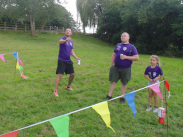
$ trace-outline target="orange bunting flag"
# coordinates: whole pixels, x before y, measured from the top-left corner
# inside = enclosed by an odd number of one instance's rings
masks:
[[[18,130],[11,132],[1,135],[0,136],[1,137],[16,137],[18,133],[19,130]]]
[[[0,58],[4,61],[2,62],[5,62],[4,55],[2,54],[0,54]]]
[[[25,79],[30,78],[28,77],[23,74],[22,73],[21,78]]]
[[[111,128],[113,131],[114,132],[115,132],[114,129],[109,125],[111,124],[110,113],[108,107],[108,102],[106,101],[104,102],[103,102],[99,104],[92,106],[93,109],[101,116],[107,127]]]
[[[19,64],[17,60],[16,69],[19,70],[20,70]]]

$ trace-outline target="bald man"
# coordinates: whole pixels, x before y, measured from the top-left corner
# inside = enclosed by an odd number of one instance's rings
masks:
[[[115,88],[116,84],[118,81],[119,79],[121,82],[121,91],[122,97],[121,95],[120,101],[121,103],[125,103],[125,101],[124,96],[127,88],[127,84],[131,78],[131,68],[133,61],[139,60],[139,58],[137,50],[135,46],[130,43],[129,42],[130,36],[127,32],[123,32],[121,36],[121,40],[122,42],[117,44],[112,55],[110,73],[109,71],[109,76],[110,86],[108,96],[107,94],[106,99],[112,99],[112,94]]]

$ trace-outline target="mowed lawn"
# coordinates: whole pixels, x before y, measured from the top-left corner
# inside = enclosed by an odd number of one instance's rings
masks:
[[[108,79],[111,57],[114,49],[114,45],[102,42],[98,39],[93,37],[73,34],[72,38],[74,45],[74,50],[77,56],[81,58],[81,65],[77,66],[77,62],[72,56],[71,58],[74,64],[76,76],[72,84],[73,91],[67,91],[65,88],[68,82],[69,75],[64,75],[61,81],[58,89],[59,97],[55,97],[53,93],[56,75],[55,73],[57,65],[58,53],[59,49],[58,40],[65,34],[45,33],[38,33],[36,37],[32,37],[29,32],[8,32],[0,31],[0,54],[18,52],[19,58],[23,63],[24,75],[31,78],[25,80],[20,78],[20,72],[15,69],[16,61],[12,54],[8,54],[4,55],[6,63],[0,59],[0,135],[24,127],[83,108],[104,101],[109,89],[109,83]],[[167,136],[167,117],[168,119],[168,136],[182,136],[183,132],[183,105],[182,101],[183,93],[183,58],[172,58],[160,56],[162,68],[166,79],[170,84],[171,97],[167,101],[168,115],[166,115],[164,126],[158,123],[159,114],[145,111],[148,105],[148,93],[147,89],[141,90],[135,93],[135,101],[137,112],[136,117],[132,117],[133,113],[127,103],[121,105],[118,99],[108,102],[111,115],[111,125],[116,132],[115,134],[109,127],[108,129],[100,116],[91,108],[69,115],[70,118],[69,133],[71,137],[126,137],[131,136],[158,137]],[[128,85],[127,93],[140,88],[147,86],[147,81],[143,75],[146,68],[149,64],[149,59],[150,55],[144,55],[140,54],[140,60],[133,63],[132,72],[132,78]],[[25,129],[19,131],[18,137],[55,137],[57,136],[50,122],[47,122]],[[118,82],[112,97],[120,96],[120,82]],[[161,90],[163,93],[164,85],[161,82]],[[159,107],[163,103],[159,99]]]

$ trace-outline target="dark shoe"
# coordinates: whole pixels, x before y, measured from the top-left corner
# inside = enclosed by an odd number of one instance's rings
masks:
[[[125,99],[124,98],[120,98],[120,103],[125,103]]]
[[[107,95],[105,99],[108,100],[112,99],[112,95],[111,97]]]

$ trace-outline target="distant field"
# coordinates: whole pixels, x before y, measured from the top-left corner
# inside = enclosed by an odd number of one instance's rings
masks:
[[[55,73],[57,65],[57,61],[59,48],[58,41],[63,34],[45,33],[38,33],[36,37],[32,37],[29,33],[19,32],[8,32],[0,31],[0,54],[7,53],[18,52],[19,57],[23,63],[24,74],[30,78],[26,80],[21,79],[19,71],[15,70],[16,60],[11,54],[5,55],[5,64],[0,58],[0,135],[26,126],[52,118],[104,101],[103,98],[107,95],[109,88],[108,74],[110,66],[111,56],[115,46],[102,42],[94,37],[79,35],[73,35],[72,39],[74,43],[74,50],[77,56],[81,58],[81,65],[77,66],[77,61],[72,57],[74,64],[76,76],[72,84],[74,91],[67,91],[65,87],[68,81],[68,75],[64,75],[61,81],[58,89],[59,97],[55,97],[53,93],[56,75]],[[128,137],[132,136],[157,137],[167,136],[167,122],[165,118],[166,125],[162,125],[158,123],[158,113],[146,112],[145,110],[148,104],[148,91],[145,89],[135,93],[135,104],[138,111],[135,118],[132,117],[132,112],[127,103],[121,105],[118,99],[108,102],[111,115],[111,125],[116,132],[116,135],[109,127],[108,129],[100,116],[91,108],[70,115],[70,122],[69,131],[71,137]],[[171,137],[183,135],[183,105],[182,101],[183,93],[183,58],[171,58],[160,56],[162,68],[166,79],[170,84],[171,97],[167,100],[168,106],[168,122],[169,126],[168,133]],[[133,63],[132,72],[132,78],[128,85],[127,93],[140,88],[147,86],[147,81],[143,76],[145,69],[149,64],[149,59],[150,55],[144,55],[140,54],[140,60]],[[18,137],[56,137],[56,133],[50,123],[48,122],[23,130],[19,130]],[[120,84],[118,82],[112,97],[120,96]],[[161,90],[165,87],[161,84]],[[161,106],[161,101],[158,105]]]

